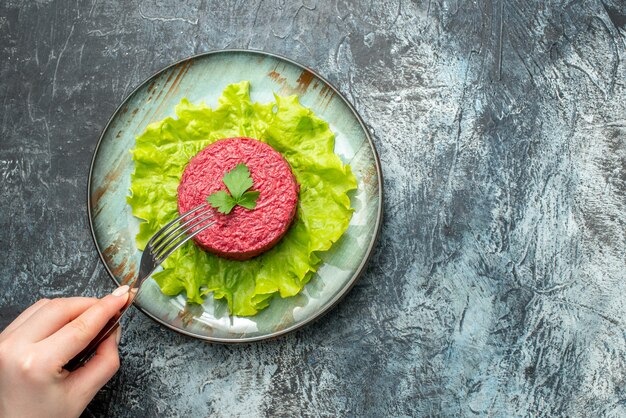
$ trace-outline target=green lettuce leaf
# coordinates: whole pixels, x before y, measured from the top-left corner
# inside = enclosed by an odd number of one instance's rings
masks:
[[[344,165],[334,152],[334,136],[327,123],[299,103],[297,96],[275,97],[275,101],[266,104],[252,103],[249,96],[249,82],[243,81],[226,87],[219,99],[217,108],[212,109],[203,103],[195,105],[183,99],[175,109],[177,118],[167,118],[148,126],[143,134],[136,138],[136,147],[132,150],[135,170],[131,177],[131,194],[127,198],[135,216],[142,220],[136,239],[138,248],[143,249],[151,236],[170,220],[177,216],[177,188],[185,166],[193,156],[209,144],[221,138],[247,136],[266,142],[282,154],[289,163],[301,187],[296,220],[284,238],[269,251],[248,261],[227,260],[201,250],[189,241],[166,260],[162,271],[153,275],[165,295],[176,295],[185,291],[189,302],[202,303],[204,298],[212,292],[214,298],[227,300],[231,315],[250,316],[267,307],[275,293],[284,298],[296,295],[310,279],[322,260],[315,253],[328,250],[346,230],[353,212],[347,192],[358,187],[349,165]]]

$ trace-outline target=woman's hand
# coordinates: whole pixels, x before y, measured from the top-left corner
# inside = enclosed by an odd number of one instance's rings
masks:
[[[119,367],[118,344],[121,334],[119,329],[99,345],[94,357],[83,366],[71,373],[62,368],[66,363],[87,346],[112,317],[124,306],[128,296],[128,286],[123,286],[102,299],[74,297],[39,301],[24,311],[0,335],[0,417],[78,417],[100,388],[115,374]]]

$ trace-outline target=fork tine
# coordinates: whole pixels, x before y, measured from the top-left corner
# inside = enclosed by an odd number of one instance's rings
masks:
[[[216,223],[213,221],[190,234],[185,235],[183,239],[165,251],[165,253],[160,256],[156,257],[156,261],[159,265],[172,254],[176,250],[185,243],[196,235]]]
[[[152,243],[152,249],[155,250],[164,242],[175,233],[193,221],[211,212],[207,210],[203,210],[198,214],[192,217],[181,222],[185,216],[195,211],[203,209],[205,205],[201,205],[182,215],[174,220],[181,223],[175,227],[177,228],[170,229],[169,232],[166,227],[159,231],[160,233],[155,234],[155,238],[157,234],[159,237],[156,241]],[[171,224],[170,226],[167,228],[171,228]]]
[[[146,247],[150,247],[154,244],[156,239],[162,237],[165,233],[167,231],[175,224],[187,216],[198,210],[202,209],[208,206],[208,202],[198,206],[188,211],[171,221],[162,228],[155,234],[152,237],[147,243]]]
[[[161,252],[182,236],[207,221],[213,217],[213,213],[209,212],[204,212],[203,214],[204,216],[194,222],[190,224],[191,221],[188,221],[180,225],[180,227],[174,230],[161,240],[159,242],[152,250],[153,254],[157,254]],[[198,219],[201,216],[197,216],[192,219]],[[172,236],[175,232],[177,234],[172,237]]]

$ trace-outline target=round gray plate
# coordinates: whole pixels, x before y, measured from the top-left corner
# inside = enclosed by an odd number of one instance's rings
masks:
[[[126,203],[133,163],[129,150],[134,147],[136,137],[144,131],[147,125],[173,115],[175,107],[184,96],[194,103],[203,101],[214,108],[224,87],[231,83],[247,80],[251,82],[251,100],[265,103],[273,100],[273,92],[282,95],[298,94],[302,104],[310,108],[320,117],[328,122],[336,137],[335,151],[345,163],[350,164],[358,182],[358,190],[350,196],[355,211],[347,231],[329,252],[319,254],[324,261],[315,275],[299,295],[287,299],[275,298],[267,309],[252,317],[230,317],[224,303],[209,296],[203,305],[186,304],[184,295],[169,297],[162,294],[157,284],[151,278],[145,282],[135,305],[151,318],[176,331],[195,337],[216,342],[246,342],[272,338],[297,329],[319,317],[330,309],[346,294],[362,272],[377,240],[382,218],[382,181],[380,165],[373,143],[362,121],[351,105],[325,80],[310,70],[284,58],[260,52],[237,50],[227,50],[194,56],[167,67],[144,82],[118,108],[103,131],[93,157],[89,176],[88,207],[90,224],[95,244],[108,272],[116,283],[135,277],[141,254],[134,244],[139,223]]]

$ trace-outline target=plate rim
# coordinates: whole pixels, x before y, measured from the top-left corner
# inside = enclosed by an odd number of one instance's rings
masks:
[[[96,238],[92,212],[91,186],[94,167],[98,152],[105,136],[114,119],[132,97],[149,81],[168,70],[186,62],[209,56],[220,54],[239,53],[267,56],[285,61],[305,71],[309,72],[322,81],[344,102],[356,118],[364,132],[373,154],[378,178],[378,189],[379,199],[376,217],[375,234],[368,247],[365,255],[350,279],[337,295],[332,298],[325,307],[301,322],[263,336],[247,337],[234,339],[202,335],[179,328],[157,317],[144,308],[133,302],[133,306],[155,322],[182,335],[213,343],[226,344],[240,344],[271,340],[294,332],[317,321],[337,306],[340,301],[348,294],[363,273],[373,254],[381,233],[383,217],[383,179],[380,159],[370,133],[362,118],[354,107],[334,85],[316,71],[289,58],[278,54],[264,51],[238,48],[213,50],[192,55],[176,61],[158,70],[140,82],[122,101],[109,118],[102,130],[92,154],[87,181],[87,210],[88,220],[91,236],[101,261],[107,273],[116,286],[120,285],[107,263]]]

